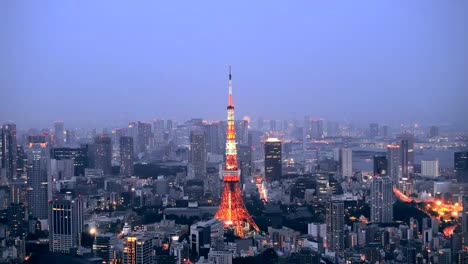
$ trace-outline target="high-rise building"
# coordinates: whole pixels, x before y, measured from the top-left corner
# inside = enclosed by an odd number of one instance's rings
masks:
[[[152,136],[151,129],[151,124],[149,123],[139,121],[137,122],[131,122],[129,125],[129,130],[130,136],[134,137],[133,138],[134,146],[134,152],[137,153],[145,153],[148,151],[150,144],[150,140]]]
[[[11,203],[8,207],[7,214],[8,218],[7,221],[9,229],[10,235],[12,237],[18,237],[18,236],[22,237],[26,235],[25,224],[25,215],[26,209],[24,204],[22,203]]]
[[[162,145],[164,142],[164,136],[165,132],[164,121],[163,119],[153,119],[153,134],[156,145]]]
[[[73,160],[74,170],[74,175],[76,176],[80,176],[80,175],[84,176],[84,170],[89,167],[88,150],[85,146],[81,148],[52,148],[51,153],[51,158],[58,160],[67,160],[69,159]]]
[[[48,179],[50,159],[49,147],[44,136],[29,136],[29,155],[28,178],[28,200],[29,212],[32,217],[36,217],[39,219],[47,219],[48,215],[47,212],[48,207],[47,203],[48,197]]]
[[[248,144],[248,121],[244,120],[236,120],[235,123],[235,131],[238,144]]]
[[[112,157],[112,148],[111,141],[110,137],[109,137],[105,135],[101,135],[96,137],[94,142],[95,154],[94,168],[103,170],[104,174],[106,175],[110,175],[112,171],[111,163]]]
[[[371,123],[369,126],[369,134],[370,138],[375,138],[379,136],[379,125],[376,123]]]
[[[64,143],[65,142],[64,137],[64,122],[62,121],[58,121],[54,122],[54,142],[56,146],[62,146]]]
[[[123,264],[149,264],[153,263],[152,248],[152,241],[151,237],[149,237],[142,235],[129,235],[124,241],[123,260]]]
[[[251,179],[252,173],[252,151],[251,146],[247,145],[237,145],[238,150],[239,167],[241,171],[240,180],[240,182],[244,184],[250,179]]]
[[[401,134],[403,135],[399,135],[397,139],[399,143],[400,147],[400,156],[402,172],[402,178],[405,179],[409,179],[413,169],[414,163],[414,136],[411,134]]]
[[[436,160],[422,160],[421,163],[421,174],[422,176],[431,177],[438,177],[439,175],[439,162],[436,158]]]
[[[73,199],[69,196],[54,198],[49,204],[49,247],[51,252],[57,252],[69,254],[73,252],[72,250],[78,248],[81,244],[81,234],[83,230],[83,205],[80,199]]]
[[[327,233],[327,245],[329,249],[341,255],[343,254],[344,248],[344,203],[342,200],[332,199],[329,203],[327,207],[326,215]]]
[[[282,176],[282,143],[279,139],[275,138],[268,138],[265,143],[265,157],[264,161],[265,167],[265,177],[266,181],[270,183],[274,181],[280,181]]]
[[[462,214],[462,232],[464,233],[468,233],[468,195],[464,195],[462,198],[462,205],[463,209]]]
[[[96,256],[102,259],[104,264],[105,263],[115,263],[113,262],[116,258],[116,250],[115,248],[118,242],[117,237],[112,233],[109,233],[105,234],[101,234],[96,236],[93,244],[93,250]]]
[[[206,144],[205,135],[203,131],[199,130],[192,130],[190,136],[190,162],[194,171],[195,178],[202,179],[206,176],[206,165],[207,161]]]
[[[454,167],[457,179],[458,182],[463,183],[464,183],[468,182],[468,151],[464,151],[466,152],[455,152],[454,157]]]
[[[439,127],[437,126],[431,126],[429,130],[429,136],[430,138],[434,138],[439,136]]]
[[[394,183],[397,187],[401,176],[401,172],[400,153],[400,146],[398,145],[388,145],[387,147],[388,167],[388,174]]]
[[[202,126],[205,134],[206,146],[207,152],[215,154],[223,154],[222,138],[221,133],[222,135],[221,127],[219,122],[213,122],[211,123],[207,123]]]
[[[374,175],[387,176],[388,174],[388,161],[386,156],[384,155],[378,155],[374,156]]]
[[[0,143],[0,159],[1,163],[0,170],[3,169],[6,173],[5,177],[10,183],[14,179],[16,179],[17,159],[17,146],[16,129],[16,125],[12,123],[7,123],[0,126],[0,134],[1,138]]]
[[[340,164],[341,176],[344,177],[351,177],[353,176],[352,163],[352,149],[350,148],[341,148],[340,151]]]
[[[385,125],[381,127],[381,133],[382,137],[386,139],[387,138],[389,137],[389,126],[387,125]]]
[[[120,146],[120,174],[124,176],[132,176],[134,173],[134,166],[133,162],[134,158],[133,153],[134,148],[133,145],[133,137],[123,136],[119,138]]]
[[[372,223],[389,223],[393,222],[393,187],[392,180],[387,176],[382,177],[378,176],[373,179],[371,186],[371,219],[370,219]]]
[[[312,140],[319,139],[323,138],[323,120],[317,119],[310,119],[306,118],[304,126],[305,132],[305,138],[307,141]]]

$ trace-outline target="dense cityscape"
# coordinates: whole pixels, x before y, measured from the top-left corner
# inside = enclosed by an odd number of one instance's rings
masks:
[[[227,120],[214,121],[195,118],[185,121],[155,118],[151,122],[141,121],[130,122],[128,126],[89,130],[69,127],[62,121],[55,121],[52,128],[21,128],[12,123],[1,124],[1,184],[0,188],[1,214],[1,263],[65,263],[122,263],[126,264],[177,263],[468,263],[468,213],[462,209],[468,206],[468,134],[454,131],[442,126],[414,124],[393,127],[375,122],[364,128],[356,127],[351,124],[307,117],[302,120],[235,119],[231,69],[229,67],[227,111]]]

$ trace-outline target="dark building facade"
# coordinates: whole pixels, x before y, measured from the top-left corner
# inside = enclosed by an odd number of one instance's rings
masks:
[[[282,144],[280,140],[273,138],[269,138],[265,143],[265,178],[267,182],[280,181],[282,174]]]
[[[86,146],[81,148],[53,148],[51,151],[51,158],[55,159],[60,160],[70,159],[73,160],[74,170],[74,175],[77,176],[84,175],[85,168],[89,168],[88,150]]]
[[[0,150],[0,154],[1,168],[5,170],[6,174],[6,180],[10,181],[16,178],[17,153],[17,151],[16,124],[11,123],[7,123],[0,126],[0,138],[1,136],[0,145],[1,149]]]
[[[388,161],[386,156],[382,155],[380,156],[374,156],[374,167],[373,165],[374,171],[374,175],[387,176],[388,174]]]
[[[101,169],[105,175],[107,175],[111,174],[111,167],[112,151],[111,138],[105,135],[101,135],[97,137],[96,136],[94,144],[95,152],[95,158],[94,167],[97,169]]]
[[[456,175],[458,182],[463,183],[464,183],[468,182],[468,151],[464,151],[466,152],[455,152],[454,157],[454,167]]]
[[[119,138],[120,148],[120,174],[126,176],[132,176],[134,172],[134,163],[133,165],[134,156],[133,149],[134,151],[133,142],[133,137],[123,136]]]

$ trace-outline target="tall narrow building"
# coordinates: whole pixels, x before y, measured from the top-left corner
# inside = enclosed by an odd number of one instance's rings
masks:
[[[392,180],[395,186],[398,186],[401,175],[400,151],[400,146],[398,145],[387,145],[388,168],[388,175]]]
[[[341,256],[343,254],[344,250],[344,203],[342,200],[332,199],[329,203],[327,207],[326,216],[327,232],[327,236],[328,248],[333,251],[337,253]]]
[[[275,181],[280,181],[282,176],[282,143],[279,139],[275,138],[268,138],[265,143],[265,157],[264,161],[265,167],[265,178],[268,183]]]
[[[103,171],[104,175],[110,175],[112,171],[111,169],[112,151],[111,138],[106,135],[100,135],[95,138],[94,145],[95,151],[95,155],[94,160],[95,158],[94,166],[96,169],[100,169]]]
[[[153,264],[152,247],[152,237],[146,237],[142,235],[137,236],[131,235],[124,240],[123,259],[123,264]]]
[[[468,181],[468,151],[464,151],[466,152],[455,152],[454,157],[454,167],[457,180],[460,183],[467,183]]]
[[[7,123],[0,125],[0,137],[1,135],[0,144],[0,162],[1,160],[0,169],[0,175],[2,170],[4,171],[6,180],[10,182],[14,179],[16,179],[17,159],[17,147],[16,128],[16,124],[10,123]]]
[[[134,151],[133,142],[133,138],[131,137],[125,136],[121,136],[119,140],[120,146],[119,145],[120,155],[120,175],[127,176],[132,176],[134,173],[134,166],[133,159],[134,161],[133,149]]]
[[[30,216],[40,219],[47,219],[48,216],[47,212],[48,207],[47,203],[48,199],[48,178],[50,159],[49,147],[44,136],[29,136],[29,151],[28,180],[27,178],[28,186],[28,203]]]
[[[340,151],[340,168],[341,176],[344,177],[351,177],[353,176],[352,163],[352,149],[350,148],[341,148]]]
[[[81,246],[81,234],[83,230],[83,206],[80,199],[73,199],[68,196],[53,199],[49,204],[49,248],[51,252],[56,252],[68,254],[71,254],[76,251],[79,246]]]
[[[195,178],[202,179],[206,176],[206,166],[207,162],[206,143],[205,133],[200,130],[193,130],[190,134],[190,162],[194,171]]]
[[[55,146],[61,146],[65,143],[64,136],[64,122],[62,121],[57,121],[55,122],[54,123],[54,140]]]
[[[387,176],[382,177],[376,176],[373,180],[371,186],[371,219],[370,219],[372,223],[389,223],[393,222],[393,189],[392,180]]]
[[[381,156],[377,155],[378,156],[374,156],[374,175],[387,176],[388,172],[388,160],[386,156],[382,155]]]

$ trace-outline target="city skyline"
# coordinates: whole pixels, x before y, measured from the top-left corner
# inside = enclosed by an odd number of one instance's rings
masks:
[[[194,117],[223,120],[223,116],[217,109],[223,108],[223,102],[212,99],[222,97],[225,86],[225,71],[230,63],[237,78],[235,84],[241,108],[237,117],[251,116],[253,120],[261,116],[267,119],[301,119],[305,116],[360,123],[380,122],[392,125],[403,123],[449,124],[466,129],[466,117],[461,114],[467,94],[467,75],[463,74],[468,56],[468,38],[462,29],[467,19],[462,13],[468,3],[457,0],[450,5],[429,1],[413,3],[400,2],[394,5],[382,2],[343,3],[339,5],[300,2],[294,5],[251,3],[224,4],[213,3],[202,6],[188,2],[182,9],[173,5],[147,2],[130,6],[107,2],[73,5],[58,3],[42,8],[38,4],[17,1],[1,3],[2,32],[7,38],[0,45],[0,56],[4,59],[0,73],[4,104],[0,104],[0,122],[14,121],[19,127],[44,127],[59,119],[74,127],[114,126],[136,120],[150,120],[155,117],[171,118],[182,120]],[[37,106],[44,103],[55,105],[49,108]]]

